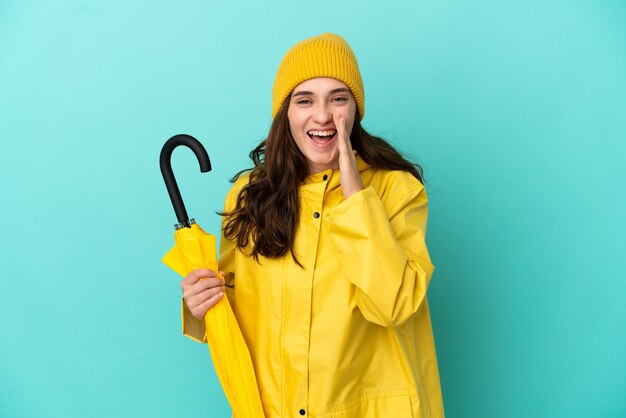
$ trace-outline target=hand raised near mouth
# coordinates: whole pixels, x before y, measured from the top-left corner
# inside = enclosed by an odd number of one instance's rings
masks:
[[[333,120],[337,129],[339,156],[339,160],[340,180],[343,194],[345,199],[364,188],[356,162],[355,153],[352,149],[346,125],[346,121],[344,117],[337,114],[333,114]]]

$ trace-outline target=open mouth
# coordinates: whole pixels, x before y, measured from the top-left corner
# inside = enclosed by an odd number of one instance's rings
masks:
[[[333,129],[329,130],[320,131],[316,130],[311,130],[307,132],[307,135],[315,142],[320,144],[328,142],[332,140],[337,134],[337,130]]]

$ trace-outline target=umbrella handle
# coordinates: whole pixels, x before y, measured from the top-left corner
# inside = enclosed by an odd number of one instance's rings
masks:
[[[166,141],[160,153],[160,168],[170,198],[179,223],[176,226],[176,230],[185,227],[190,228],[191,223],[187,214],[184,203],[181,196],[180,191],[174,176],[171,165],[171,157],[172,153],[176,147],[183,145],[191,149],[196,156],[199,162],[201,172],[207,172],[211,170],[211,165],[209,157],[206,150],[200,142],[195,138],[189,135],[183,134],[178,134]]]

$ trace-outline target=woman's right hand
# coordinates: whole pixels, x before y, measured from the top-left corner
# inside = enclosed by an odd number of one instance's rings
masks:
[[[213,270],[201,268],[192,271],[182,280],[181,285],[184,301],[192,315],[198,319],[203,319],[206,312],[218,302],[224,296],[224,272],[215,273]]]

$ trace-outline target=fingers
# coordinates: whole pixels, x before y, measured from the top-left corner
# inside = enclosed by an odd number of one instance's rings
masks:
[[[183,298],[185,303],[194,317],[202,319],[208,310],[218,302],[222,298],[225,291],[224,282],[223,280],[215,277],[200,280],[194,284],[185,286],[183,292]]]
[[[183,287],[183,297],[188,298],[200,294],[208,289],[220,287],[224,288],[224,281],[218,278],[210,278],[201,280],[194,284]]]
[[[222,274],[217,274],[213,271],[209,269],[197,269],[190,272],[182,281],[180,285],[183,292],[183,297],[187,300],[211,288],[224,286],[225,282],[223,278],[223,272],[219,272]]]
[[[338,136],[339,161],[340,179],[342,191],[346,199],[355,193],[363,189],[363,184],[361,179],[354,152],[351,146],[347,131],[345,118],[337,114],[333,114],[333,119],[337,128]]]
[[[183,283],[188,285],[192,285],[198,281],[203,278],[212,278],[218,275],[212,270],[203,268],[193,270],[184,278]]]
[[[338,140],[338,147],[341,155],[353,154],[350,142],[347,134],[346,123],[345,118],[338,114],[333,114],[333,119],[334,123],[337,128]]]
[[[212,296],[208,299],[202,303],[198,305],[193,308],[190,307],[190,311],[192,315],[198,319],[203,319],[207,311],[217,304],[224,296],[224,292],[222,291]]]
[[[190,298],[190,304],[194,306],[200,306],[204,305],[208,301],[221,293],[224,293],[225,289],[224,286],[220,286],[216,287],[210,288]]]
[[[226,273],[222,271],[218,273],[210,269],[200,268],[191,271],[182,281],[180,285],[183,291],[183,298],[192,315],[198,319],[202,319],[208,310],[216,304],[223,297],[225,289],[225,284],[224,277]]]

